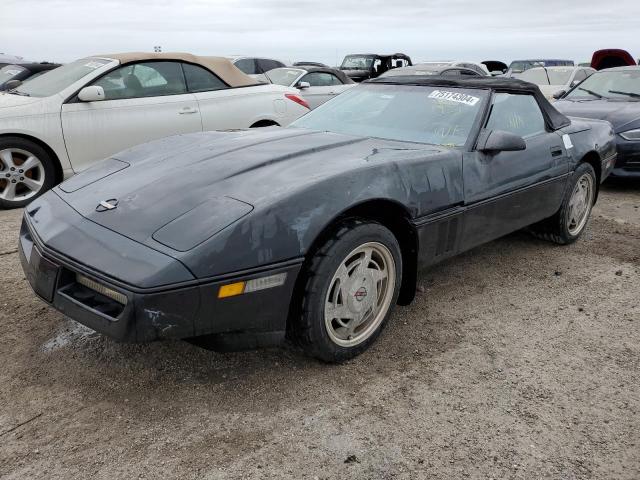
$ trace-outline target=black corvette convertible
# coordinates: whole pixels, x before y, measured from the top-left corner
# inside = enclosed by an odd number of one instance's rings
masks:
[[[611,176],[640,179],[640,66],[633,67],[621,67],[608,69],[597,72],[566,93],[558,92],[561,99],[553,104],[557,109],[568,115],[606,120],[612,123],[616,136],[617,150],[618,154],[615,167]]]
[[[412,301],[419,269],[526,226],[537,235],[563,245],[575,241],[584,231],[601,182],[609,173],[615,160],[615,143],[610,124],[602,121],[571,120],[555,110],[533,85],[510,79],[479,78],[456,80],[412,76],[368,81],[304,116],[288,128],[193,134],[167,138],[124,151],[56,187],[26,207],[20,235],[21,261],[35,293],[69,317],[121,341],[148,341],[164,338],[186,338],[219,350],[274,345],[289,337],[310,354],[326,361],[341,361],[359,354],[376,339],[396,303],[406,304]]]

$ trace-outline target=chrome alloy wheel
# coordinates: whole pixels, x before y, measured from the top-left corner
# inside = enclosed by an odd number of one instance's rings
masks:
[[[41,160],[28,151],[17,148],[7,148],[0,151],[0,199],[8,201],[21,201],[26,200],[38,194],[44,185],[45,177],[45,170]]]
[[[588,220],[590,211],[593,204],[595,191],[593,178],[590,174],[585,173],[578,179],[571,196],[568,207],[567,224],[567,230],[572,236],[576,236],[582,231]]]
[[[352,347],[361,343],[373,334],[386,316],[393,298],[396,281],[396,267],[392,252],[384,245],[377,242],[369,242],[358,247],[348,254],[338,268],[331,280],[326,297],[324,312],[326,330],[332,341],[341,347]]]

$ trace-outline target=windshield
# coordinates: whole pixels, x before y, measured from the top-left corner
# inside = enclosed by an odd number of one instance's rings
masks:
[[[7,66],[0,68],[0,86],[13,78],[22,72],[26,71],[26,69],[20,66],[14,65],[7,65]]]
[[[369,70],[373,63],[375,57],[369,56],[347,56],[343,61],[340,68],[345,69],[350,69]]]
[[[278,68],[269,71],[265,74],[271,82],[271,83],[279,85],[288,86],[292,86],[295,81],[305,72],[301,69],[283,68]]]
[[[407,76],[408,75],[434,75],[438,74],[440,70],[430,66],[418,66],[398,68],[386,71],[379,77]]]
[[[59,67],[48,72],[34,79],[19,86],[16,91],[22,94],[35,97],[46,97],[58,93],[75,82],[97,69],[111,62],[110,60],[91,58],[85,58]]]
[[[294,122],[290,127],[332,132],[342,134],[448,146],[463,146],[467,140],[487,94],[485,90],[404,85],[365,84],[343,93]]]
[[[547,73],[544,68],[533,68],[527,70],[520,74],[518,78],[524,81],[530,82],[539,85],[549,85],[549,80],[547,76]]]
[[[640,70],[623,70],[621,71],[604,71],[596,72],[585,80],[576,88],[569,92],[565,98],[587,98],[591,99],[600,98],[612,98],[630,100],[640,100]]]
[[[509,67],[511,71],[516,73],[525,71],[531,68],[540,67],[565,66],[573,66],[575,62],[568,60],[545,60],[542,59],[538,60],[517,60],[512,62]]]
[[[555,68],[551,69],[547,69],[547,72],[551,85],[564,85],[568,83],[574,69],[572,68],[563,69],[561,68]]]

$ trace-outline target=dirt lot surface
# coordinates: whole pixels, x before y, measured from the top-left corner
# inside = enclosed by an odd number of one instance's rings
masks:
[[[197,478],[352,479],[469,478],[640,479],[640,184],[606,187],[584,239],[569,247],[554,246],[518,233],[474,250],[422,274],[416,303],[396,310],[389,327],[370,351],[343,366],[324,365],[287,349],[217,355],[182,342],[132,346],[114,343],[68,320],[38,300],[24,280],[15,249],[21,211],[0,212],[0,478]]]

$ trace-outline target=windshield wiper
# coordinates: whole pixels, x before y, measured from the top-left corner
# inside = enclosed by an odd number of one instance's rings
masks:
[[[30,95],[24,92],[21,92],[16,89],[11,89],[6,92],[8,93],[22,96],[26,96],[29,97]]]
[[[625,95],[634,98],[640,98],[640,94],[632,92],[627,92],[614,90],[610,90],[607,92],[621,95]]]
[[[581,90],[586,92],[596,97],[601,99],[605,97],[604,96],[593,91],[585,88],[583,87],[578,87],[577,90]]]

